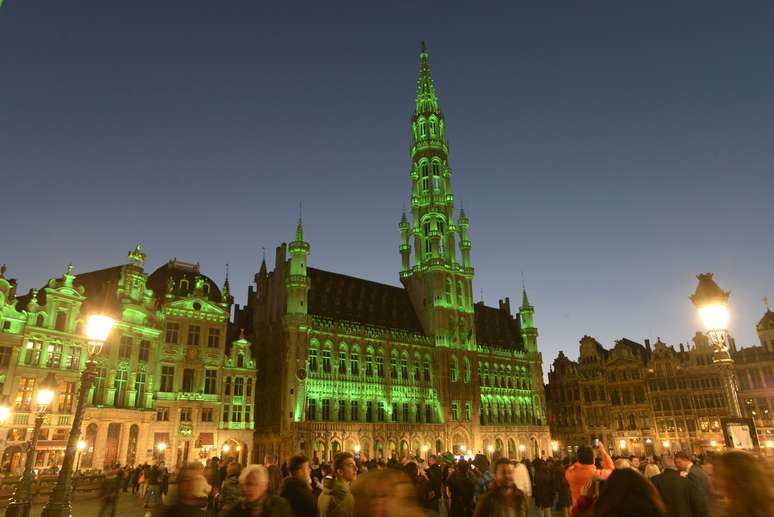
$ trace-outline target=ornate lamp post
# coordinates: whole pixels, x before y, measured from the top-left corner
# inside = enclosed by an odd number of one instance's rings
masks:
[[[29,517],[32,493],[33,469],[35,461],[38,436],[50,404],[53,400],[57,385],[55,376],[53,372],[49,372],[39,386],[36,394],[37,412],[32,436],[27,448],[24,472],[22,477],[6,510],[6,517]]]
[[[88,317],[86,328],[86,333],[89,357],[81,377],[81,384],[74,416],[61,469],[58,478],[57,483],[48,502],[42,512],[41,517],[68,517],[72,516],[71,499],[73,466],[81,433],[81,427],[85,412],[88,394],[96,376],[96,357],[100,352],[112,328],[114,320],[106,315],[93,314]]]
[[[712,273],[697,274],[699,282],[695,292],[690,298],[698,310],[700,318],[713,345],[713,362],[721,368],[721,384],[732,416],[741,417],[741,409],[738,398],[738,392],[732,357],[729,352],[727,331],[729,320],[728,300],[730,295],[730,291],[724,291],[714,282]]]

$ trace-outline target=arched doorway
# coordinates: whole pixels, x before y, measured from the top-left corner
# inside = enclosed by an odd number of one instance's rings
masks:
[[[121,433],[121,424],[116,422],[112,422],[108,424],[107,437],[103,467],[106,470],[111,468],[118,463],[119,442]]]
[[[442,440],[438,439],[437,439],[435,443],[435,450],[436,454],[441,454],[443,451],[443,444]]]
[[[513,438],[509,438],[508,441],[508,449],[507,453],[509,459],[515,459],[516,457],[516,446],[514,441]]]
[[[323,462],[327,461],[325,444],[321,440],[317,440],[314,444],[313,453],[313,458],[317,458],[319,462]]]
[[[503,441],[499,438],[498,437],[495,441],[495,449],[498,454],[501,455],[504,453],[504,448]]]
[[[336,440],[331,441],[331,448],[330,446],[331,452],[331,460],[341,451],[341,447],[340,443]]]
[[[227,439],[221,447],[221,461],[225,461],[227,463],[231,461],[241,462],[241,460],[243,449],[242,445],[238,441],[234,439]]]
[[[465,437],[460,433],[455,433],[454,437],[453,435],[452,450],[453,454],[457,455],[461,455],[467,453],[468,446],[465,442]]]
[[[389,454],[391,458],[396,457],[397,457],[397,449],[396,444],[393,440],[389,440],[388,443],[388,454]]]
[[[534,459],[540,457],[540,450],[539,445],[535,437],[530,438],[531,452],[531,458],[529,459]]]
[[[399,458],[404,458],[408,457],[408,452],[409,448],[408,444],[405,440],[401,440],[400,443],[400,451]]]
[[[87,426],[84,438],[86,446],[82,454],[81,463],[81,468],[88,469],[93,468],[93,463],[96,439],[98,431],[98,427],[96,423],[92,423]]]
[[[126,463],[133,466],[136,460],[137,449],[137,445],[139,433],[139,426],[136,424],[132,424],[130,428],[127,449],[127,456]]]
[[[384,458],[384,447],[381,441],[377,440],[376,440],[374,444],[374,456],[379,459],[380,458]]]

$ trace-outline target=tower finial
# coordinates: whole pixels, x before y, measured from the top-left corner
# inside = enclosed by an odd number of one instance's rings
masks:
[[[768,297],[764,297],[763,300],[763,301],[766,311],[768,311],[770,310],[769,301]]]
[[[422,40],[421,43],[421,51],[422,53],[426,53],[427,51],[426,44],[425,40]]]

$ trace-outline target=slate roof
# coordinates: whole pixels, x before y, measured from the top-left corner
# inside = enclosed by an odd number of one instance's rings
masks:
[[[424,333],[405,288],[380,283],[314,268],[308,268],[307,271],[311,281],[308,300],[308,310],[309,314],[335,319],[352,321],[364,324],[409,331],[415,333]]]
[[[497,308],[487,306],[480,302],[474,305],[474,312],[476,331],[476,340],[479,345],[486,346],[492,346],[500,348],[513,349],[520,351],[524,351],[524,345],[522,340],[519,320],[506,312]]]
[[[154,272],[149,275],[146,284],[148,288],[152,289],[157,300],[163,300],[167,290],[167,283],[169,278],[174,279],[174,284],[173,295],[183,297],[192,295],[195,287],[195,278],[198,276],[202,277],[209,288],[208,300],[218,303],[222,302],[222,297],[220,289],[217,284],[208,277],[200,272],[180,265],[174,261],[170,261],[156,269]],[[180,280],[185,277],[188,281],[188,288],[186,289],[180,285]]]

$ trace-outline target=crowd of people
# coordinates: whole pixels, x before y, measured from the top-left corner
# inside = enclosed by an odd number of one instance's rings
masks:
[[[464,458],[447,453],[422,459],[414,458],[375,460],[345,452],[338,453],[330,464],[297,455],[278,465],[275,458],[266,457],[263,464],[248,465],[211,458],[204,466],[198,463],[184,466],[176,474],[174,492],[166,497],[169,475],[163,465],[120,469],[104,496],[107,513],[116,511],[109,494],[124,490],[141,496],[154,515],[161,517],[378,517],[439,515],[443,517],[551,517],[557,514],[566,517],[774,517],[774,491],[771,472],[756,456],[736,450],[701,460],[682,452],[658,458],[622,457],[613,459],[600,443],[595,447],[580,446],[573,460],[542,459],[515,461],[493,455],[492,462],[486,455]]]

